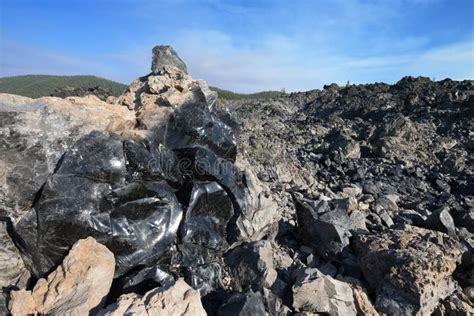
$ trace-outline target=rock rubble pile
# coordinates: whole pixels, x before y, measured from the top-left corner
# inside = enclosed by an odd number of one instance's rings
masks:
[[[0,312],[15,314],[124,315],[431,315],[467,315],[473,312],[474,186],[472,172],[473,82],[433,81],[423,78],[405,78],[394,85],[378,84],[341,87],[333,85],[317,90],[266,100],[232,101],[223,106],[204,81],[191,78],[186,66],[170,46],[154,47],[151,73],[134,81],[119,98],[106,102],[94,96],[30,99],[6,94],[0,95],[0,244],[0,287]]]

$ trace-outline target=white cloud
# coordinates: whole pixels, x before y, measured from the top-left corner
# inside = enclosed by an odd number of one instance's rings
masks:
[[[324,84],[334,82],[343,84],[349,81],[357,83],[378,81],[395,82],[405,75],[423,75],[440,79],[446,77],[457,79],[474,78],[473,63],[474,57],[471,43],[462,42],[428,50],[418,50],[410,53],[374,55],[366,57],[359,57],[348,54],[335,54],[309,46],[282,35],[271,34],[261,40],[260,45],[249,47],[239,47],[229,35],[216,31],[187,31],[177,37],[175,44],[179,53],[188,64],[191,72],[194,76],[207,79],[211,84],[234,91],[247,92],[285,88],[289,91],[307,90],[321,87]],[[414,42],[414,38],[409,38],[406,42]]]
[[[241,44],[230,35],[216,30],[194,30],[177,32],[172,43],[187,65],[193,77],[206,79],[211,85],[240,92],[252,92],[266,90],[277,90],[284,88],[288,91],[303,91],[321,87],[325,84],[335,82],[342,85],[349,81],[355,83],[382,81],[392,83],[407,75],[422,75],[439,79],[450,77],[454,79],[474,79],[474,55],[472,42],[462,42],[430,49],[413,49],[407,52],[388,54],[376,54],[360,57],[345,53],[335,53],[304,40],[280,34],[266,34],[258,42],[250,44]],[[50,74],[93,74],[126,83],[148,72],[151,59],[151,47],[139,46],[130,47],[112,54],[95,56],[75,55],[29,47],[18,43],[3,41],[1,49],[0,76],[37,73]],[[417,48],[416,38],[407,38],[406,42]]]

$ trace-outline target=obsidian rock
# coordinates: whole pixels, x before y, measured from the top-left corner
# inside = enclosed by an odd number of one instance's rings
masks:
[[[228,222],[232,218],[234,214],[232,201],[226,191],[216,182],[195,182],[191,191],[191,196],[183,223],[181,227],[182,243],[191,243],[204,246],[208,248],[225,250],[229,247],[226,239]]]
[[[135,181],[128,171],[123,149],[123,141],[119,136],[107,133],[94,132],[80,139],[66,154],[56,173],[51,176],[39,193],[32,209],[15,227],[24,244],[23,252],[32,271],[39,277],[61,262],[70,247],[79,239],[92,236],[105,245],[113,252],[116,258],[116,277],[139,265],[145,265],[154,261],[166,252],[175,239],[183,212],[172,188],[158,176],[154,181]]]
[[[350,229],[351,222],[346,210],[331,210],[320,213],[312,206],[310,201],[298,197],[294,194],[293,198],[295,203],[299,233],[303,241],[313,246],[317,253],[324,258],[333,259],[341,256],[349,245]]]
[[[220,157],[234,161],[236,156],[237,150],[235,138],[232,129],[221,121],[211,112],[210,108],[206,102],[200,102],[196,103],[188,103],[176,110],[174,114],[170,119],[167,125],[165,144],[169,149],[183,149],[196,146],[200,146],[210,150]]]
[[[151,69],[153,73],[157,74],[166,66],[173,66],[178,68],[185,73],[187,73],[187,69],[186,65],[179,57],[177,53],[171,46],[167,45],[158,45],[153,48],[152,53],[152,62]]]
[[[218,310],[217,315],[228,316],[241,316],[262,315],[266,315],[265,306],[263,302],[263,298],[260,292],[249,291],[245,293],[235,293],[229,296],[225,302],[220,307]]]
[[[272,249],[269,241],[259,241],[242,245],[231,250],[227,253],[224,260],[229,267],[233,276],[233,281],[235,284],[236,289],[243,291],[251,289],[256,290],[260,290],[264,287],[269,288],[273,285],[277,277],[277,273],[274,267]]]

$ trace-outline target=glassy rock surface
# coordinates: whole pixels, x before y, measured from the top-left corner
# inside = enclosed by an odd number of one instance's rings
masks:
[[[146,264],[160,257],[174,242],[183,213],[182,209],[171,187],[157,176],[154,181],[131,181],[131,176],[127,171],[127,163],[123,151],[124,147],[122,138],[113,134],[94,132],[81,139],[66,153],[62,162],[55,174],[50,177],[40,192],[31,212],[16,225],[17,232],[25,242],[25,251],[30,261],[31,267],[39,277],[61,261],[67,251],[77,239],[92,236],[105,245],[114,252],[117,262],[116,277],[121,275],[139,264]]]

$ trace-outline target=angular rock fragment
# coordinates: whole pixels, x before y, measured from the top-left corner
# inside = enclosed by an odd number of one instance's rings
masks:
[[[115,279],[112,285],[112,287],[107,299],[110,301],[117,299],[122,294],[134,292],[134,293],[143,295],[150,290],[158,287],[169,286],[174,283],[174,279],[172,275],[165,271],[167,267],[159,266],[153,266],[149,267],[144,267],[141,269],[135,269],[123,276]]]
[[[238,167],[244,163],[239,159],[237,165],[226,159],[220,157],[210,150],[200,147],[196,147],[178,151],[184,161],[190,162],[186,172],[193,175],[198,179],[211,179],[217,182],[230,195],[233,205],[234,211],[234,215],[228,226],[227,235],[227,241],[231,244],[240,241],[250,242],[261,239],[270,231],[278,217],[276,204],[271,199],[266,196],[267,192],[263,186],[259,185],[255,175]]]
[[[274,267],[272,249],[270,241],[261,241],[255,242],[237,247],[228,252],[225,257],[225,262],[230,268],[235,286],[236,289],[240,291],[245,291],[252,289],[255,291],[260,290],[264,287],[269,289],[273,284],[277,277],[277,272]]]
[[[317,313],[335,315],[356,315],[356,308],[354,302],[353,292],[349,284],[345,283],[323,274],[316,269],[307,269],[298,272],[293,288],[293,307],[296,311],[303,312]]]
[[[167,45],[158,45],[153,48],[152,53],[152,62],[151,69],[153,73],[158,73],[162,70],[164,66],[173,66],[178,68],[185,73],[187,73],[187,69],[186,65],[179,57],[176,52],[171,46]]]
[[[352,184],[347,184],[349,185],[344,185],[342,188],[342,193],[350,197],[356,197],[362,194],[362,187],[361,189],[358,185]]]
[[[91,236],[79,241],[73,246],[61,265],[45,279],[40,279],[31,292],[24,290],[12,293],[9,308],[12,314],[32,313],[51,314],[58,314],[81,315],[87,314],[94,308],[102,303],[110,288],[114,274],[115,262],[113,254],[104,246],[96,242]]]
[[[231,295],[228,298],[219,308],[216,315],[221,316],[236,316],[259,315],[268,315],[265,309],[262,296],[260,292],[249,291],[244,293],[238,292]]]
[[[226,275],[224,270],[223,255],[223,251],[210,248],[202,245],[190,243],[184,243],[178,245],[177,261],[180,265],[184,276],[187,283],[191,285],[194,289],[199,290],[201,295],[205,295],[215,290],[227,286],[225,281]]]
[[[182,279],[178,279],[174,285],[167,287],[154,289],[148,292],[143,296],[132,293],[122,295],[117,302],[109,306],[97,314],[102,315],[113,316],[126,315],[143,315],[156,316],[160,315],[167,316],[181,315],[194,316],[205,316],[206,313],[202,305],[199,293],[191,288]]]
[[[357,236],[355,244],[356,251],[359,256],[363,273],[372,288],[376,289],[377,293],[375,306],[379,312],[390,314],[396,313],[419,315],[431,314],[441,300],[453,293],[457,285],[453,279],[452,275],[463,252],[461,245],[449,236],[442,233],[408,225],[401,225],[395,229],[391,229],[380,234],[362,235]]]
[[[300,235],[304,241],[313,246],[319,255],[325,258],[334,258],[340,255],[349,244],[350,230],[350,219],[346,211],[340,210],[333,210],[323,211],[319,213],[311,205],[310,201],[294,196],[294,199]]]
[[[36,304],[31,292],[23,289],[18,291],[12,291],[10,294],[10,299],[9,306],[8,310],[5,310],[5,316],[9,313],[14,316],[31,315],[35,315],[39,312],[36,309]]]
[[[451,236],[456,237],[456,229],[454,221],[452,217],[449,212],[449,210],[445,208],[440,209],[436,210],[426,219],[425,223],[425,227],[435,230],[443,232]]]

